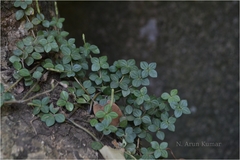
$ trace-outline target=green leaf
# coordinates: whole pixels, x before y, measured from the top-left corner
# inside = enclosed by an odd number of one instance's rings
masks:
[[[40,79],[42,75],[42,73],[38,71],[35,71],[33,74],[33,78],[38,79]]]
[[[27,57],[24,61],[27,65],[28,66],[32,65],[34,61],[35,60],[31,57]]]
[[[20,69],[22,70],[18,70],[20,71],[18,72],[20,76],[25,77],[30,76],[30,72],[26,69]]]
[[[16,61],[13,63],[13,67],[17,70],[20,70],[22,67],[21,63]]]
[[[55,69],[60,71],[64,71],[64,69],[63,65],[59,64],[58,63],[55,67]]]
[[[103,146],[100,142],[96,141],[93,141],[91,144],[92,149],[95,150],[100,150]]]
[[[26,22],[25,25],[25,29],[28,30],[32,28],[33,28],[33,24],[30,22]]]
[[[177,108],[177,109],[174,110],[174,114],[176,118],[180,117],[182,114],[183,113],[182,110]]]
[[[20,60],[20,58],[14,55],[10,57],[9,60],[11,63],[14,63],[15,61],[19,62]]]
[[[65,108],[69,111],[72,111],[74,107],[74,105],[72,103],[68,102],[67,102],[65,106],[67,107]]]
[[[182,110],[183,113],[186,114],[191,114],[191,112],[188,107],[183,107]]]
[[[52,50],[50,49],[52,49],[51,44],[50,45],[49,43],[45,45],[44,48],[45,52],[48,53]]]
[[[123,117],[120,118],[119,128],[120,127],[125,128],[126,127],[128,123],[127,118],[123,116]]]
[[[106,113],[103,111],[99,111],[94,115],[98,118],[103,118],[104,117]]]
[[[62,91],[60,95],[60,98],[66,101],[68,100],[69,96],[68,92],[64,91]]]
[[[118,117],[118,114],[115,112],[111,112],[107,114],[113,119]]]
[[[42,66],[47,69],[48,68],[54,68],[54,65],[51,63],[46,63]]]
[[[65,100],[61,99],[60,98],[57,102],[57,105],[61,107],[66,105],[67,102]]]
[[[29,36],[23,39],[23,41],[24,45],[28,46],[32,45],[33,41],[34,40],[32,36]]]
[[[17,20],[20,20],[24,15],[24,11],[22,10],[18,10],[15,15]]]
[[[88,102],[83,98],[78,98],[77,101],[77,103],[82,104],[86,104]]]
[[[71,62],[71,56],[70,55],[66,55],[62,57],[64,58],[62,60],[63,64],[69,64],[67,63]]]
[[[156,135],[158,139],[163,140],[164,140],[165,136],[164,132],[160,131],[157,131]]]
[[[48,113],[49,111],[49,107],[47,105],[43,105],[41,108],[41,111],[44,113]]]
[[[43,20],[42,23],[43,26],[47,28],[50,26],[50,22],[47,20]]]
[[[168,144],[167,142],[162,142],[160,145],[160,149],[162,149],[163,150],[167,148]]]
[[[168,93],[164,92],[161,96],[162,99],[166,100],[171,97],[170,96]]]
[[[90,80],[87,80],[83,82],[83,86],[86,88],[92,87],[91,86],[92,84]]]
[[[161,150],[162,155],[161,156],[165,158],[169,157],[168,156],[168,152],[165,150]]]
[[[98,123],[97,119],[91,119],[90,121],[90,125],[93,127]]]
[[[162,122],[160,126],[162,128],[160,129],[164,129],[168,128],[168,126],[169,124],[165,121],[163,122]]]
[[[99,54],[100,52],[99,48],[95,45],[92,45],[88,48],[95,54]]]
[[[76,72],[80,71],[82,67],[80,67],[82,66],[78,64],[74,64],[72,68],[73,71]]]
[[[22,54],[23,52],[21,51],[23,50],[17,49],[13,51],[13,54],[17,56],[23,55]]]
[[[36,115],[40,113],[40,107],[35,107],[33,110],[33,114]]]
[[[58,112],[59,108],[60,107],[55,108],[53,107],[53,103],[51,103],[49,107],[50,111],[54,114]]]
[[[33,52],[31,56],[33,56],[31,57],[35,59],[38,60],[42,59],[42,55],[41,54],[37,52]],[[35,49],[36,51],[36,48]]]
[[[178,91],[177,89],[173,89],[172,91],[171,89],[170,95],[172,96],[177,95]]]
[[[69,47],[65,46],[61,46],[60,49],[64,55],[70,55],[71,53],[71,49],[70,51]]]
[[[97,123],[95,126],[95,128],[99,131],[103,131],[105,127],[104,126],[102,123]]]
[[[112,109],[112,106],[109,104],[108,104],[104,106],[104,111],[105,113],[109,113]]]
[[[144,62],[140,62],[140,67],[143,69],[147,69],[148,67],[148,63],[143,61]]]
[[[33,23],[31,24],[37,25],[42,22],[37,18],[34,18],[31,22]]]
[[[55,122],[55,119],[53,115],[52,115],[48,117],[45,122],[48,127],[52,126]]]
[[[129,105],[127,105],[125,109],[125,110],[127,114],[131,114],[133,111],[133,107]]]
[[[158,76],[157,72],[154,70],[150,70],[149,72],[149,76],[155,78]]]
[[[142,123],[142,119],[140,118],[135,118],[134,121],[134,125],[137,126],[141,124]]]
[[[59,34],[64,37],[65,37],[69,35],[69,32],[63,31]]]
[[[154,156],[155,158],[159,158],[161,155],[161,150],[155,150],[154,152]]]
[[[156,141],[152,141],[151,143],[151,147],[156,150],[160,149],[159,143]]]
[[[134,109],[133,111],[133,115],[136,117],[140,117],[142,115],[142,111],[139,109]]]
[[[60,114],[55,114],[54,117],[55,115],[55,120],[59,123],[61,123],[65,121],[65,116],[64,115],[59,113]]]
[[[151,121],[150,117],[146,115],[147,116],[143,116],[142,119],[143,123],[144,123],[148,124],[152,122]]]
[[[148,126],[148,130],[152,132],[156,132],[158,128],[156,125],[150,124],[152,125]]]

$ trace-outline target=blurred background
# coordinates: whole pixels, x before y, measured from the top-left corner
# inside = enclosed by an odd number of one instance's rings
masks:
[[[165,132],[166,136],[165,141],[169,143],[169,148],[171,148],[177,158],[222,159],[239,158],[239,43],[239,1],[219,2],[212,1],[206,2],[163,2],[159,1],[143,2],[123,1],[121,2],[58,2],[60,15],[66,19],[64,23],[64,30],[70,32],[69,38],[75,38],[78,46],[83,45],[82,34],[85,33],[86,41],[99,47],[101,54],[109,56],[109,63],[119,59],[134,59],[138,61],[157,62],[157,66],[158,78],[150,80],[149,94],[159,96],[164,92],[168,92],[172,89],[178,89],[181,99],[187,99],[189,107],[192,111],[192,115],[184,115],[176,121],[176,132]],[[217,146],[208,146],[209,143],[220,144]],[[170,154],[168,158],[173,158]]]

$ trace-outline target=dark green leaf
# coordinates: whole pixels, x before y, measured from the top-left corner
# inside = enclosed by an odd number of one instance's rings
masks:
[[[49,43],[45,45],[44,48],[45,52],[48,53],[52,50],[50,49],[52,49],[51,44],[50,45]]]
[[[143,123],[144,123],[148,124],[152,122],[151,121],[150,117],[146,115],[147,116],[143,116],[142,119]]]
[[[72,68],[73,71],[76,72],[80,71],[82,67],[80,67],[82,66],[78,64],[74,64]]]
[[[142,115],[142,111],[139,109],[134,109],[133,111],[133,115],[136,117],[140,117]]]
[[[71,62],[71,56],[69,55],[64,55],[62,60],[63,62],[63,64],[69,64],[67,63]]]
[[[171,97],[170,96],[168,93],[164,92],[161,96],[161,98],[164,98],[162,99],[166,100]]]
[[[47,20],[43,20],[42,23],[43,26],[47,28],[50,26],[50,22]]]
[[[103,146],[100,142],[96,141],[93,141],[91,144],[92,149],[95,150],[100,150]]]
[[[65,121],[65,116],[62,114],[59,113],[54,115],[55,116],[55,120],[59,123],[61,123]]]
[[[106,113],[103,111],[99,111],[94,115],[98,118],[103,118],[104,117]]]
[[[41,108],[41,111],[44,113],[48,113],[49,111],[49,107],[47,105],[43,105]]]
[[[35,107],[33,111],[33,114],[36,115],[40,112],[40,107]]]
[[[59,64],[58,63],[55,67],[55,69],[59,70],[60,71],[64,71],[64,69],[63,65]]]
[[[167,148],[168,144],[167,142],[161,142],[160,146],[160,150],[161,149],[163,150]]]
[[[26,69],[20,69],[22,70],[18,70],[20,71],[18,72],[20,76],[25,77],[30,76],[30,72]]]
[[[20,58],[14,55],[10,57],[9,60],[12,64],[13,63],[17,61],[18,63],[20,60]]]
[[[135,118],[134,121],[134,125],[137,126],[141,124],[142,123],[142,119],[140,118]]]
[[[69,96],[68,92],[64,91],[62,91],[60,95],[60,98],[66,101],[68,100]]]
[[[21,63],[16,61],[13,63],[13,67],[17,70],[20,70],[22,67]]]
[[[32,45],[33,41],[33,37],[29,36],[23,39],[24,46],[25,45],[27,46]]]
[[[178,91],[177,89],[173,89],[172,91],[171,89],[170,95],[172,96],[177,95]]]
[[[54,108],[53,103],[51,103],[49,107],[50,111],[54,114],[58,112],[59,108],[60,107]]]
[[[156,141],[152,141],[151,143],[151,147],[156,150],[160,149],[159,143]]]
[[[54,65],[51,63],[47,63],[42,66],[47,69],[48,68],[54,68]]]
[[[105,127],[104,126],[102,123],[97,123],[95,126],[95,127],[97,130],[98,131],[103,131]]]
[[[65,108],[69,111],[72,111],[74,107],[74,105],[72,103],[68,102],[67,102],[65,106],[67,107]]]
[[[37,52],[33,52],[32,54],[32,58],[33,58],[37,60],[38,60],[42,59],[42,55],[41,54]]]
[[[32,20],[32,24],[37,25],[42,22],[37,18],[35,18]]]
[[[93,45],[92,45],[88,48],[95,54],[99,54],[100,52],[100,51],[97,46]]]
[[[28,30],[32,28],[33,28],[33,24],[30,22],[26,22],[25,25],[25,29]]]
[[[77,101],[77,103],[82,104],[86,104],[88,102],[83,98],[78,98]]]
[[[160,131],[157,131],[156,135],[158,139],[163,140],[164,140],[165,136],[164,132]]]
[[[97,119],[91,119],[90,121],[90,125],[93,127],[98,123]]]
[[[177,108],[177,109],[174,110],[174,114],[176,118],[180,117],[182,114],[182,110]]]
[[[23,10],[19,10],[15,13],[17,14],[15,15],[17,20],[20,20],[24,15],[24,11]]]
[[[69,47],[65,46],[61,46],[60,48],[63,54],[66,55],[70,55],[71,53],[71,49],[70,51]]]
[[[63,99],[59,99],[57,102],[57,105],[63,107],[61,106],[65,106],[67,102],[64,100]]]
[[[42,75],[42,73],[38,71],[35,71],[33,74],[33,78],[38,79],[40,79]]]
[[[27,65],[28,66],[32,65],[34,61],[35,60],[31,57],[27,57],[24,61]]]
[[[49,119],[48,117],[45,122],[48,127],[52,126],[55,122],[55,119],[53,115],[51,115],[50,117],[49,115]]]
[[[133,110],[133,107],[129,105],[127,105],[125,109],[125,110],[127,114],[131,114]]]
[[[159,158],[161,155],[161,150],[155,150],[154,152],[154,156],[155,158]]]

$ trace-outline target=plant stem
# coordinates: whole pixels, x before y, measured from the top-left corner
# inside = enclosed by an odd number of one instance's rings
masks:
[[[31,91],[35,88],[39,81],[35,82],[35,83],[31,88],[25,95],[22,99],[23,100],[29,95]]]
[[[51,89],[38,94],[31,97],[27,99],[23,100],[19,100],[9,101],[5,101],[4,104],[8,104],[19,103],[24,103],[29,101],[44,94],[51,92],[58,84],[58,82],[54,87],[53,85]]]
[[[36,0],[36,5],[37,11],[40,15],[41,12],[40,11],[38,0]]]
[[[74,77],[74,78],[84,91],[90,96],[88,92],[81,83],[81,81],[80,83],[76,77]]]
[[[101,142],[94,134],[93,136],[93,132],[92,134],[89,130],[82,126],[78,124],[72,120],[68,118],[66,119],[72,123],[72,124],[86,132],[96,141],[97,141],[101,143]]]

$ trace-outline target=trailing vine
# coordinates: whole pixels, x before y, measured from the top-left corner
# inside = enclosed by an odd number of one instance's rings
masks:
[[[1,100],[1,105],[16,103],[24,103],[34,107],[33,114],[39,117],[49,127],[57,123],[62,123],[68,120],[77,127],[89,132],[73,121],[70,117],[80,105],[89,105],[90,111],[93,110],[95,117],[88,123],[98,131],[106,135],[114,132],[118,138],[119,147],[125,149],[125,158],[131,158],[152,159],[161,157],[168,158],[168,143],[163,141],[165,137],[164,129],[175,131],[175,121],[183,114],[191,114],[186,100],[181,100],[176,89],[171,90],[170,93],[165,92],[158,97],[148,95],[147,87],[150,83],[148,78],[157,78],[156,63],[154,62],[149,63],[144,61],[140,62],[139,67],[134,59],[127,60],[123,59],[117,60],[111,65],[107,62],[108,56],[98,56],[100,52],[99,48],[95,45],[87,43],[83,33],[83,46],[77,47],[74,38],[66,38],[70,34],[62,29],[63,23],[65,19],[58,16],[57,4],[55,1],[55,16],[51,20],[47,20],[40,10],[38,0],[35,1],[37,12],[31,6],[33,0],[16,0],[13,5],[19,9],[16,13],[16,20],[25,20],[25,30],[29,32],[29,35],[16,43],[16,48],[9,59],[15,70],[13,76],[16,80],[14,84],[8,88],[4,88],[3,84],[0,84]],[[22,80],[25,86],[30,88],[29,90],[21,100],[15,100],[11,90]],[[54,80],[51,83],[51,89],[40,93],[41,82],[46,80],[47,75],[52,72],[58,74],[61,82]],[[54,102],[45,94],[53,91],[55,87],[60,84],[64,89],[60,94],[57,101]],[[149,143],[148,148],[142,147],[140,142],[144,139]],[[41,25],[45,29],[35,32],[34,27]],[[159,141],[153,141],[152,134],[155,134]],[[93,149],[100,149],[102,145],[95,145]],[[97,141],[99,141],[92,133],[88,133]],[[38,97],[46,95],[43,99],[38,99]],[[31,97],[27,97],[31,93],[35,94]],[[67,112],[71,112],[67,118]]]

